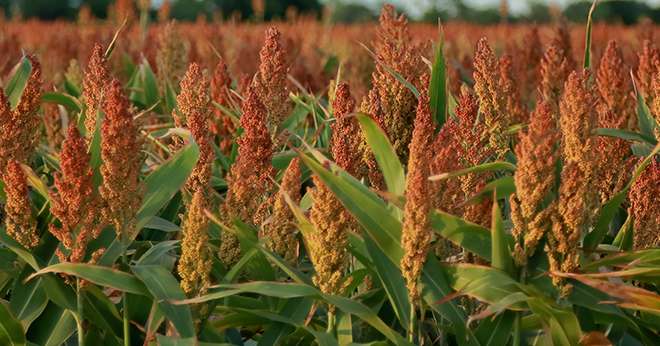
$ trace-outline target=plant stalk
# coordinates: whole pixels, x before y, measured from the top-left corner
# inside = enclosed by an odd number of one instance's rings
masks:
[[[334,307],[329,307],[328,312],[328,319],[327,332],[332,334],[335,328],[335,319],[336,317],[334,311]]]
[[[410,309],[409,324],[407,334],[408,341],[411,343],[414,343],[414,336],[415,320],[416,316],[415,303],[411,298],[410,303]]]
[[[127,296],[126,292],[122,292],[122,307],[123,326],[124,346],[130,346],[130,328],[128,311],[128,307]],[[127,238],[125,232],[125,227],[119,235],[120,241],[123,245],[122,254],[122,262],[125,267],[128,268],[127,252],[128,244]]]
[[[77,307],[77,311],[76,322],[77,326],[78,346],[84,346],[84,338],[83,315],[83,304],[81,292],[81,282],[80,278],[76,278],[76,292],[77,297],[76,299]]]

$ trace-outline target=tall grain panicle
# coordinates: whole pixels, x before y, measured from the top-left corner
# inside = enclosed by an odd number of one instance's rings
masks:
[[[388,69],[395,71],[406,80],[417,83],[425,67],[421,58],[420,48],[414,45],[408,27],[407,19],[402,15],[397,14],[394,7],[390,5],[384,5],[379,20],[378,38],[375,44],[376,68],[372,75],[372,86],[367,99],[361,108],[361,111],[371,115],[378,123],[387,135],[402,163],[408,162],[408,152],[413,130],[417,100],[413,93],[392,74]]]
[[[119,237],[123,237],[134,231],[136,214],[141,204],[143,189],[139,179],[143,156],[141,152],[142,143],[139,137],[138,128],[133,119],[133,115],[129,109],[129,102],[122,90],[121,83],[114,78],[109,86],[105,96],[104,112],[105,118],[101,127],[101,153],[102,163],[100,168],[103,182],[100,188],[100,193],[105,203],[104,214],[106,221],[113,225]]]
[[[590,198],[587,196],[590,194],[589,177],[577,162],[565,162],[562,171],[557,208],[557,212],[552,214],[552,230],[549,234],[546,247],[551,271],[574,273],[579,267],[579,255],[578,251],[579,241],[588,224],[591,214]],[[566,286],[562,278],[553,275],[552,279],[554,284],[562,288],[562,295],[570,293],[570,286]]]
[[[31,72],[19,101],[13,110],[5,93],[0,90],[0,172],[4,172],[6,166],[10,160],[14,160],[20,163],[26,163],[32,155],[39,139],[39,128],[41,124],[41,119],[38,113],[41,100],[42,90],[41,67],[38,61],[32,56],[27,56],[32,66]]]
[[[514,255],[516,262],[520,265],[524,265],[529,257],[533,255],[538,244],[551,227],[550,217],[554,208],[554,204],[545,205],[546,198],[552,192],[557,180],[556,171],[559,158],[559,135],[550,105],[540,102],[531,116],[531,121],[527,131],[520,135],[520,139],[515,149],[517,161],[517,167],[514,177],[516,192],[511,198],[513,227],[512,233],[516,241]]]
[[[627,68],[624,63],[622,53],[615,41],[610,41],[600,63],[596,78],[596,82],[600,97],[599,103],[597,107],[598,113],[598,127],[631,130],[636,127],[636,115],[635,111],[636,103],[632,95],[632,82]],[[599,176],[596,182],[600,195],[600,202],[604,203],[625,186],[630,176],[630,170],[624,170],[627,159],[631,153],[629,144],[626,140],[608,137],[598,137],[596,141],[597,148],[596,153],[600,167]]]
[[[474,59],[474,89],[479,99],[479,112],[483,114],[485,126],[488,130],[489,145],[494,150],[498,159],[502,159],[504,155],[509,149],[509,138],[504,132],[511,123],[511,116],[506,113],[506,101],[504,92],[500,87],[500,81],[499,74],[500,68],[497,60],[486,39],[482,37],[477,44]]]
[[[435,123],[431,114],[428,91],[429,75],[423,75],[421,83],[419,103],[417,109],[412,140],[410,144],[410,160],[408,166],[405,194],[406,201],[404,210],[401,242],[404,254],[400,264],[403,276],[406,280],[410,302],[416,302],[419,298],[418,280],[430,248],[432,239],[432,232],[430,228],[429,214],[432,204],[429,192],[429,182],[431,153],[428,149],[432,145],[435,133]]]
[[[631,188],[629,193],[630,205],[630,211],[633,217],[634,223],[634,249],[639,250],[647,248],[657,248],[660,244],[660,213],[658,213],[658,207],[660,204],[660,162],[655,159],[651,163],[642,173]]]
[[[500,88],[504,98],[504,111],[510,118],[510,123],[525,123],[528,121],[527,117],[527,113],[523,104],[520,91],[521,87],[516,78],[511,55],[504,55],[499,59],[500,75]]]
[[[60,242],[67,251],[66,253],[57,248],[56,253],[61,262],[83,262],[86,252],[88,243],[99,235],[103,226],[100,219],[101,211],[101,202],[93,181],[93,171],[90,165],[90,156],[87,151],[87,145],[85,140],[79,133],[75,123],[71,123],[68,129],[66,138],[63,143],[60,158],[61,173],[55,176],[55,183],[56,190],[50,193],[51,206],[50,211],[60,222],[61,226],[50,224],[49,230]]]
[[[593,84],[590,80],[590,73],[587,69],[581,72],[575,71],[570,74],[565,86],[564,93],[560,102],[560,117],[559,122],[563,140],[562,147],[564,161],[568,162],[577,163],[586,174],[592,174],[594,166],[593,162],[594,158],[595,140],[592,134],[593,129],[597,126],[597,116],[595,111],[595,107],[597,100]]]
[[[262,204],[269,200],[272,188],[273,169],[271,163],[272,153],[272,141],[266,124],[267,110],[260,100],[254,87],[249,87],[242,109],[243,113],[240,119],[241,126],[244,131],[242,136],[237,140],[238,146],[238,153],[237,158],[230,170],[227,180],[229,188],[222,210],[223,216],[229,224],[235,219],[248,223],[255,223],[255,214]],[[238,239],[231,234],[223,231],[220,255],[225,265],[231,266],[239,259],[240,251]]]
[[[225,61],[221,58],[215,67],[211,81],[211,99],[217,104],[230,109],[232,103],[231,96],[231,85],[232,81]],[[233,141],[233,137],[236,130],[234,123],[229,115],[225,114],[223,110],[213,107],[213,117],[211,123],[211,132],[220,139],[220,149],[225,154],[229,154]]]
[[[289,115],[291,108],[287,86],[287,76],[289,69],[285,50],[282,41],[282,35],[276,28],[272,27],[266,31],[266,38],[263,46],[259,54],[260,58],[260,63],[258,71],[253,80],[253,85],[261,101],[267,109],[268,115],[267,119],[268,123],[271,128],[278,128],[282,121]]]
[[[574,53],[572,47],[569,24],[566,19],[562,17],[559,21],[559,23],[555,31],[555,34],[550,44],[558,46],[565,55],[568,65],[570,72],[577,68],[577,63],[574,57]]]
[[[63,117],[58,104],[43,104],[43,120],[46,139],[49,147],[58,152],[65,136],[65,131],[63,128]]]
[[[344,274],[347,264],[346,246],[348,242],[348,233],[357,230],[357,224],[355,220],[319,177],[313,176],[314,188],[311,192],[314,202],[310,212],[310,219],[317,232],[304,236],[316,274],[314,280],[317,286],[325,293],[339,293],[344,286]],[[348,116],[355,110],[355,101],[351,95],[349,85],[341,82],[336,89],[332,108],[336,121],[332,125],[332,135],[330,145],[330,150],[337,165],[352,175],[359,175],[359,169],[361,165],[361,159],[356,153],[361,143],[359,126],[355,118]]]
[[[215,159],[215,155],[212,144],[211,134],[209,127],[211,111],[210,107],[209,84],[209,80],[203,73],[200,67],[197,63],[191,63],[187,71],[180,84],[181,91],[177,98],[178,111],[174,111],[175,124],[180,127],[185,126],[190,129],[193,137],[199,148],[200,156],[198,161],[187,181],[187,186],[189,190],[194,192],[201,191],[207,196],[210,184],[213,163]]]
[[[14,160],[10,160],[7,164],[3,175],[4,187],[6,198],[4,209],[4,213],[6,233],[24,247],[30,249],[36,247],[39,242],[39,237],[37,233],[37,223],[33,216],[29,196],[29,192],[26,177],[20,163]]]
[[[332,132],[330,148],[333,159],[337,165],[358,179],[362,178],[364,174],[363,164],[360,157],[357,152],[361,142],[361,130],[356,118],[349,116],[355,111],[356,101],[352,96],[348,83],[340,83],[337,87],[332,105],[333,113],[335,121],[331,126]]]
[[[210,275],[212,263],[212,257],[209,251],[208,243],[209,239],[208,232],[209,222],[204,210],[209,208],[208,199],[204,190],[195,190],[182,222],[181,256],[177,267],[178,273],[181,278],[181,287],[188,296],[195,296],[205,294],[210,284]]]
[[[572,70],[571,64],[563,48],[558,43],[551,43],[545,53],[541,61],[540,70],[540,80],[539,87],[540,99],[544,101],[547,105],[552,106],[554,117],[557,118],[559,113],[559,103],[565,82]]]
[[[655,94],[652,101],[650,105],[650,110],[654,117],[657,124],[660,124],[660,69],[659,67],[653,78],[652,83],[652,89]],[[660,140],[660,129],[656,128],[655,134],[657,139]]]
[[[639,54],[639,62],[636,74],[639,90],[642,94],[647,102],[651,104],[654,97],[653,86],[653,79],[660,69],[660,51],[652,41],[648,40],[644,40],[641,51]]]
[[[260,233],[260,238],[265,239],[266,246],[272,251],[291,263],[295,262],[298,256],[298,249],[296,235],[296,220],[286,200],[287,195],[295,205],[299,204],[301,197],[301,172],[299,158],[294,158],[290,163],[284,174],[278,193],[274,201],[272,215],[262,226]]]
[[[158,49],[156,53],[156,64],[160,90],[166,90],[167,84],[173,88],[179,85],[180,78],[185,74],[188,64],[190,45],[181,35],[178,28],[174,22],[169,22],[160,32],[158,36]]]
[[[110,82],[110,75],[108,71],[107,62],[104,56],[104,51],[101,45],[96,43],[94,47],[85,72],[83,82],[82,98],[85,106],[84,121],[86,132],[86,138],[91,139],[96,131],[99,111],[102,109],[105,96],[105,92]]]
[[[564,94],[560,103],[560,126],[562,137],[562,155],[564,164],[561,175],[557,212],[553,217],[553,228],[548,240],[548,253],[552,271],[573,272],[579,267],[578,243],[593,218],[597,203],[597,192],[594,180],[596,176],[595,147],[595,139],[592,134],[596,124],[596,113],[594,109],[596,102],[595,90],[590,80],[590,74],[587,69],[581,72],[573,71],[565,85]],[[564,288],[563,293],[568,293],[568,288],[560,278],[553,276],[553,281]]]
[[[528,101],[537,87],[539,79],[539,65],[543,56],[542,44],[540,39],[538,27],[534,26],[525,33],[523,37],[522,46],[517,49],[516,66],[512,68],[519,71],[516,79],[519,84],[517,89],[522,99]]]
[[[346,248],[348,244],[348,235],[354,225],[352,218],[343,208],[342,204],[320,178],[314,175],[313,180],[315,188],[310,191],[314,201],[310,212],[310,220],[315,228],[315,232],[309,235],[306,241],[311,260],[314,266],[316,273],[313,280],[322,292],[329,294],[339,294],[345,285],[344,274],[347,268],[348,261]]]

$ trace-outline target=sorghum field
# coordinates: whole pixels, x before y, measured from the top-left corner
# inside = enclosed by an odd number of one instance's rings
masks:
[[[170,23],[165,12],[151,24],[140,14],[102,22],[81,14],[78,22],[7,21],[0,23],[0,68],[2,87],[0,107],[0,345],[579,345],[657,345],[660,335],[660,79],[659,27],[649,23],[626,27],[606,24],[569,25],[559,18],[551,25],[504,24],[486,27],[454,22],[436,26],[410,23],[385,4],[378,23],[349,26],[332,25],[292,14],[287,21],[267,24],[227,22]]]

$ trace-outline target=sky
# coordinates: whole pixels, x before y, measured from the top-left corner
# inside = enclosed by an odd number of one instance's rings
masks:
[[[434,3],[442,4],[446,0],[387,0],[387,2],[400,6],[408,11],[413,16],[421,14],[430,4]],[[512,13],[518,13],[523,12],[527,9],[527,5],[525,5],[531,1],[525,0],[508,0],[510,8]],[[466,3],[476,6],[493,6],[497,7],[500,3],[500,0],[465,0]],[[347,0],[356,3],[361,3],[376,7],[385,1],[381,0]],[[548,0],[547,3],[556,3],[563,6],[572,1],[570,0]],[[656,6],[660,6],[660,0],[646,0],[647,3]]]

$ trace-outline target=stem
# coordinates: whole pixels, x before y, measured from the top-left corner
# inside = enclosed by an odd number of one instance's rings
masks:
[[[328,322],[327,331],[328,333],[332,333],[334,331],[335,327],[335,318],[334,307],[330,306],[328,310]]]
[[[415,303],[411,298],[410,303],[410,309],[409,324],[407,334],[408,340],[410,343],[414,343],[414,336],[415,320],[416,316]]]
[[[122,313],[123,317],[123,326],[124,346],[130,346],[130,327],[129,322],[128,307],[127,296],[126,292],[122,292],[122,303],[123,309]],[[120,239],[120,243],[123,244],[122,248],[122,262],[124,266],[128,267],[127,253],[128,244],[125,233],[125,227],[119,234]]]
[[[514,329],[513,342],[513,346],[520,346],[521,344],[521,316],[519,312],[516,312],[516,315],[514,321]]]
[[[76,278],[77,310],[76,322],[77,326],[78,346],[84,346],[84,338],[83,317],[83,307],[82,296],[80,290],[81,286],[80,282],[80,278]]]

